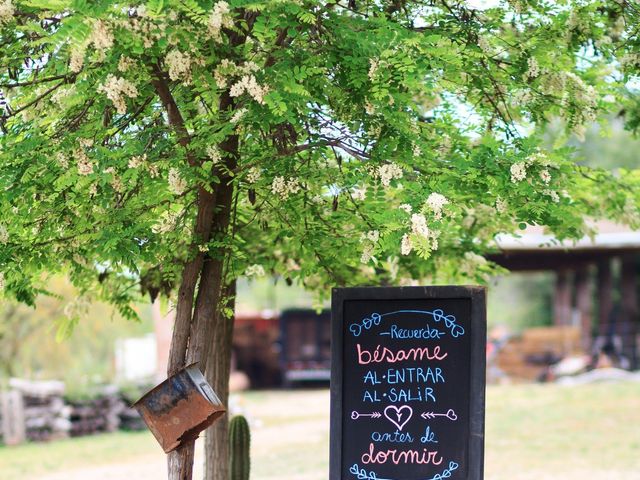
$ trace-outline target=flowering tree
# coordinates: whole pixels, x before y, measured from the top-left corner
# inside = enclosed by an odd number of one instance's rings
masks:
[[[0,270],[4,292],[28,303],[46,287],[47,273],[65,271],[85,295],[101,296],[116,305],[125,316],[135,317],[131,304],[140,293],[173,295],[177,311],[168,373],[199,360],[214,387],[226,402],[234,279],[241,275],[276,275],[323,293],[331,285],[484,280],[493,268],[483,257],[495,235],[528,224],[547,225],[559,238],[582,236],[584,214],[623,212],[628,221],[638,221],[637,175],[614,177],[573,165],[565,148],[542,149],[537,132],[548,119],[560,116],[577,136],[602,111],[608,111],[625,81],[638,70],[637,12],[631,2],[512,0],[478,10],[460,1],[270,0],[266,1],[156,0],[123,2],[97,0],[0,0],[2,108],[0,146]],[[227,479],[226,423],[220,421],[207,437],[207,478]],[[193,442],[170,455],[170,478],[191,478]]]

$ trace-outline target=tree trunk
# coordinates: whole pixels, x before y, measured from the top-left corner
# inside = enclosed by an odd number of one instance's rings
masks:
[[[218,314],[215,322],[212,348],[209,355],[206,374],[208,382],[212,385],[224,405],[228,405],[229,391],[229,379],[231,363],[233,326],[234,320],[233,316],[229,318],[222,314]],[[205,446],[205,480],[228,480],[229,473],[228,425],[229,415],[225,415],[206,431]],[[224,297],[229,300],[227,307],[233,312],[235,304],[236,283],[234,279],[226,289]]]
[[[168,474],[169,480],[192,480],[192,474],[194,458],[195,441],[190,441],[190,442],[169,453],[167,458]]]
[[[196,255],[185,264],[180,284],[168,366],[168,375],[172,375],[187,364],[197,362],[207,375],[207,364],[212,346],[215,357],[221,359],[221,363],[210,361],[210,368],[214,373],[207,376],[215,379],[211,383],[225,405],[228,398],[228,383],[231,347],[232,319],[226,319],[220,315],[226,273],[225,266],[229,252],[224,246],[216,252],[203,253],[197,250],[213,238],[223,241],[231,224],[234,187],[232,175],[238,165],[238,135],[231,134],[219,145],[224,154],[224,165],[214,167],[212,174],[219,178],[219,185],[209,185],[216,190],[212,194],[203,186],[199,186],[197,194],[197,213],[194,231],[198,244],[191,245]],[[194,168],[202,163],[189,147],[191,140],[183,118],[169,87],[168,78],[157,62],[150,65],[153,85],[167,113],[168,121],[178,135],[178,142],[186,149],[187,161]],[[192,474],[195,442],[189,442],[168,455],[168,480],[191,480]],[[227,452],[226,425],[226,416],[216,436],[216,445],[212,450],[223,449]],[[230,114],[234,107],[233,99],[228,91],[220,96],[219,110]],[[225,473],[228,468],[228,454],[214,454],[215,461]],[[241,35],[232,35],[232,44],[241,45],[245,37]],[[226,480],[226,475],[214,474],[217,480]],[[235,282],[229,293],[235,294]]]

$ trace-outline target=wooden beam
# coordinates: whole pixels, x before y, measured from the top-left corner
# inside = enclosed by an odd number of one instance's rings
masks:
[[[593,308],[592,293],[592,285],[589,266],[585,265],[577,270],[575,275],[574,282],[576,294],[576,308],[578,312],[581,331],[581,340],[582,347],[585,352],[590,352],[592,347],[593,327],[593,317],[592,312]]]
[[[559,270],[556,274],[556,283],[554,295],[554,323],[558,326],[563,326],[570,325],[571,321],[571,297],[572,287],[570,279],[570,272],[567,270]]]
[[[622,317],[622,329],[621,329],[623,349],[623,354],[629,359],[631,368],[635,370],[638,366],[637,341],[638,327],[638,302],[636,272],[636,267],[637,257],[629,255],[621,258],[621,295]]]
[[[598,263],[597,269],[597,287],[598,309],[598,332],[599,336],[604,337],[608,334],[608,330],[611,312],[613,307],[612,293],[613,289],[613,278],[610,259],[605,259]]]

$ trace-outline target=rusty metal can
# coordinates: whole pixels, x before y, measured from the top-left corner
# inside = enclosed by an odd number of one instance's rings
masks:
[[[168,378],[141,397],[133,406],[141,415],[147,425],[166,453],[170,452],[186,442],[197,438],[200,432],[208,427],[222,416],[227,411],[195,363],[187,366]]]

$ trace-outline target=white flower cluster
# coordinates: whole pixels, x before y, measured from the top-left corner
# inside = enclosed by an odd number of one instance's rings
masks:
[[[412,206],[409,204],[404,203],[406,204],[401,204],[398,208],[401,210],[405,211],[408,215],[409,214],[412,212]]]
[[[63,152],[58,152],[56,155],[56,159],[58,163],[63,169],[67,169],[69,167],[69,163],[68,159]]]
[[[375,107],[371,102],[367,101],[365,104],[365,111],[368,115],[372,115],[375,114]]]
[[[402,178],[403,174],[402,169],[398,165],[394,163],[390,163],[378,167],[377,173],[379,176],[382,184],[387,188],[390,184],[391,180],[396,179]]]
[[[534,97],[531,91],[527,89],[519,89],[514,91],[512,95],[512,99],[511,104],[515,107],[521,108],[525,106],[531,102],[534,98]]]
[[[169,77],[173,80],[182,80],[186,82],[189,82],[191,78],[191,66],[192,60],[189,54],[181,52],[180,50],[175,49],[168,53],[165,58],[165,62],[168,67],[168,71]]]
[[[2,0],[0,3],[0,25],[5,24],[11,21],[15,12],[15,8],[13,5],[12,0]]]
[[[230,96],[237,97],[245,93],[249,94],[254,100],[260,104],[264,104],[264,97],[268,91],[268,86],[261,86],[257,81],[254,75],[245,75],[232,86],[229,92]]]
[[[445,205],[449,204],[449,200],[443,195],[435,192],[432,192],[427,199],[426,203],[429,208],[433,211],[435,219],[439,221],[442,217],[442,211]]]
[[[252,167],[248,170],[246,179],[249,184],[254,184],[260,180],[262,174],[260,169],[256,166]]]
[[[216,84],[220,89],[225,88],[228,84],[228,77],[234,75],[238,67],[235,64],[235,63],[227,59],[223,59],[216,67],[214,70],[214,77]]]
[[[438,145],[438,150],[439,154],[443,156],[447,156],[450,152],[453,146],[452,140],[450,136],[447,134],[445,134],[440,138],[441,142],[439,146]]]
[[[540,74],[540,67],[536,58],[534,57],[529,57],[527,61],[528,70],[527,70],[522,78],[526,81],[530,79],[536,79]]]
[[[367,240],[372,242],[374,243],[378,242],[379,238],[380,238],[380,234],[378,230],[371,230],[366,233],[367,234],[362,234],[361,238],[361,242],[367,241]]]
[[[510,166],[511,180],[514,184],[525,179],[527,174],[526,169],[526,164],[523,162],[519,162],[514,164]]]
[[[552,164],[547,155],[542,151],[536,151],[527,157],[526,162],[527,166],[535,164],[541,165],[547,167],[552,165]]]
[[[206,153],[209,158],[214,164],[219,164],[222,159],[222,157],[220,151],[217,146],[213,145],[209,145],[206,149]]]
[[[366,264],[370,261],[373,256],[374,246],[372,243],[366,243],[363,248],[363,249],[360,260],[361,263]]]
[[[170,168],[168,175],[168,181],[170,189],[173,193],[177,195],[181,195],[186,190],[187,186],[187,182],[181,176],[179,172],[176,168]]]
[[[74,84],[69,86],[63,87],[58,88],[50,97],[52,103],[56,104],[60,107],[63,107],[67,99],[75,93],[75,88]]]
[[[413,147],[412,153],[414,157],[421,157],[422,153],[422,151],[419,145],[415,144]]]
[[[82,147],[87,148],[91,148],[94,144],[94,140],[91,138],[85,138],[79,137],[81,138],[77,138],[77,141]]]
[[[5,276],[3,272],[0,272],[0,292],[4,290],[6,286]]]
[[[461,271],[468,276],[472,276],[476,274],[477,269],[482,266],[487,264],[487,260],[482,256],[470,251],[464,254],[464,258],[461,267]]]
[[[127,71],[134,66],[135,66],[135,62],[136,61],[131,58],[126,56],[122,56],[119,60],[117,68],[119,72],[125,72]]]
[[[271,189],[272,193],[279,196],[284,200],[285,200],[292,194],[299,192],[301,188],[298,179],[294,178],[290,178],[287,180],[282,176],[276,176],[272,182]]]
[[[502,198],[498,196],[495,202],[495,207],[498,213],[504,213],[507,211],[508,207],[508,202]]]
[[[372,81],[376,78],[375,77],[380,65],[380,61],[376,58],[372,58],[371,60],[370,58],[370,67],[368,72],[368,76],[371,81]]]
[[[245,115],[247,113],[247,109],[246,108],[242,108],[235,111],[230,120],[231,123],[235,124],[239,122]]]
[[[373,256],[373,252],[376,244],[380,237],[380,232],[377,230],[371,230],[366,233],[367,234],[363,233],[360,238],[360,242],[364,244],[362,253],[360,261],[365,264],[369,262]]]
[[[429,238],[429,230],[425,216],[423,214],[415,213],[411,215],[411,225],[412,233],[425,238]]]
[[[131,168],[137,168],[141,166],[145,163],[147,158],[146,154],[144,154],[140,156],[132,156],[130,159],[128,163],[128,167]]]
[[[166,211],[160,216],[159,222],[152,226],[152,232],[157,234],[166,233],[173,231],[176,227],[182,212]]]
[[[265,270],[263,266],[258,264],[254,264],[247,267],[245,271],[245,276],[250,277],[260,277],[265,276]]]
[[[404,234],[401,240],[401,254],[404,255],[409,255],[413,249],[413,245],[410,237],[409,234]]]
[[[620,62],[621,65],[624,70],[635,68],[640,66],[640,54],[636,53],[628,53],[621,57]]]
[[[233,18],[230,13],[229,4],[224,1],[220,1],[215,4],[209,17],[207,26],[209,37],[218,42],[222,41],[221,33],[222,28],[233,28]]]
[[[124,191],[124,185],[120,176],[119,176],[115,174],[114,173],[110,183],[112,187],[116,192],[121,193]]]
[[[93,27],[89,41],[94,45],[97,50],[103,53],[107,50],[111,49],[114,44],[114,38],[112,33],[106,24],[101,20],[97,20],[93,23]]]
[[[5,225],[1,224],[0,225],[0,244],[7,244],[9,237],[8,231]]]
[[[98,92],[104,92],[108,99],[112,101],[116,109],[119,114],[126,114],[126,109],[125,97],[134,98],[138,96],[138,92],[135,86],[126,79],[117,77],[111,74],[109,74],[106,79],[105,83],[98,87]]]
[[[558,203],[560,202],[560,198],[558,194],[555,190],[548,189],[544,189],[542,193],[544,195],[549,196],[554,203]]]
[[[151,178],[155,178],[159,177],[160,174],[158,165],[154,163],[151,163],[147,165],[148,171]]]
[[[365,186],[361,188],[356,188],[352,191],[351,195],[354,200],[364,201],[366,198],[366,194],[367,190]]]
[[[548,185],[551,181],[552,178],[550,173],[548,169],[543,169],[540,173],[540,177],[543,182],[544,183]]]
[[[495,53],[493,48],[488,40],[485,36],[481,35],[479,36],[478,37],[478,45],[482,52],[489,56],[491,56]]]
[[[69,67],[72,72],[76,73],[80,72],[84,63],[85,49],[83,48],[75,48],[71,50],[70,59],[70,63]]]
[[[83,149],[75,149],[75,155],[77,159],[77,167],[79,175],[89,175],[93,173],[94,169],[94,165],[88,157]]]

